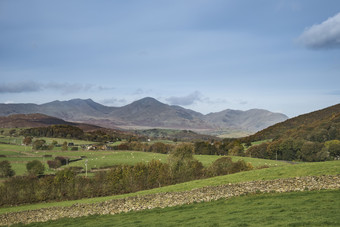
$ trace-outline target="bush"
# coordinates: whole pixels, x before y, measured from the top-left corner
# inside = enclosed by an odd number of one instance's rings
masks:
[[[194,147],[190,144],[182,144],[178,146],[177,146],[174,151],[171,152],[168,158],[168,162],[170,169],[170,175],[173,181],[174,182],[178,183],[200,178],[202,176],[203,164],[198,161],[194,159],[193,155]]]
[[[229,157],[222,157],[214,161],[208,169],[207,172],[208,176],[216,176],[230,174],[232,170],[233,163],[231,158]]]
[[[318,142],[314,142],[306,141],[303,145],[301,149],[301,160],[310,162],[319,161],[325,161],[328,155],[325,149],[321,149],[323,148],[323,144]]]
[[[232,159],[229,157],[222,157],[213,162],[212,165],[208,168],[207,173],[207,175],[210,176],[216,176],[225,175],[248,170],[253,169],[253,167],[250,163],[246,163],[244,160],[240,160],[236,162],[232,162]]]
[[[26,165],[26,168],[29,173],[29,174],[34,175],[40,175],[44,173],[45,167],[39,160],[34,160],[30,162],[29,161]]]
[[[56,158],[55,156],[55,160],[59,160],[61,164],[61,165],[65,165],[68,164],[69,160],[70,159],[61,156],[57,156]]]
[[[60,167],[61,166],[61,162],[58,160],[48,160],[47,163],[49,167],[49,168],[56,169]]]
[[[34,150],[48,150],[48,145],[46,145],[46,141],[41,139],[37,139],[39,140],[35,140],[33,143],[32,148]]]
[[[1,162],[0,163],[0,177],[11,177],[15,175],[15,171],[13,170],[12,169],[9,161],[5,160]]]
[[[78,147],[76,146],[75,146],[71,148],[71,151],[78,151]]]

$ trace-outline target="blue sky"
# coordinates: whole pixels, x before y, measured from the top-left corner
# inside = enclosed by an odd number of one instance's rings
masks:
[[[284,113],[291,117],[340,103],[340,1],[336,0],[164,0],[97,0],[60,0],[56,1],[46,0],[0,0],[0,103],[44,103],[56,100],[67,100],[75,98],[90,98],[97,102],[111,106],[121,106],[144,97],[153,97],[164,103],[183,106],[203,113],[216,112],[226,109],[236,109],[245,110],[253,108],[261,108]]]

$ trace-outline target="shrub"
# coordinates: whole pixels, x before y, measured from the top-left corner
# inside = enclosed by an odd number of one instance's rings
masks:
[[[33,143],[32,148],[34,150],[48,150],[48,146],[46,145],[46,141],[41,139],[37,140],[36,139]]]
[[[61,166],[61,162],[58,160],[48,160],[47,163],[49,167],[49,168],[56,169],[60,167]]]
[[[9,161],[5,160],[1,162],[0,163],[0,177],[11,177],[15,175],[15,171],[13,170],[12,169]]]
[[[194,159],[193,154],[194,147],[190,144],[182,144],[178,146],[177,146],[174,151],[171,152],[168,158],[168,161],[170,169],[170,175],[173,181],[177,183],[195,179],[200,178],[202,174],[203,164],[198,161]]]
[[[323,144],[316,142],[306,141],[303,145],[301,149],[301,160],[310,162],[317,161],[325,161],[328,155],[324,148],[323,150]]]
[[[78,147],[76,146],[75,146],[71,148],[71,151],[78,151]]]
[[[208,176],[216,176],[230,174],[232,170],[233,163],[231,158],[229,157],[222,157],[214,161],[208,169],[207,172]]]
[[[29,174],[36,175],[40,175],[44,173],[45,167],[39,160],[34,160],[32,161],[31,161],[26,164],[26,168],[29,173]]]
[[[56,158],[55,156],[55,160],[59,160],[61,164],[61,165],[65,165],[68,164],[69,160],[70,159],[61,156],[57,156]]]

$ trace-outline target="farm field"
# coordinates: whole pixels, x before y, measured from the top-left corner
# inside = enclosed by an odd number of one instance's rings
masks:
[[[324,191],[313,191],[295,192],[279,194],[261,194],[236,197],[227,200],[221,199],[217,201],[198,203],[161,209],[159,208],[149,210],[125,213],[113,215],[106,215],[100,216],[96,215],[74,219],[68,218],[61,219],[44,223],[34,223],[26,226],[122,226],[223,226],[321,226],[340,226],[340,219],[338,213],[340,190],[326,190]]]
[[[182,225],[190,225],[205,226],[209,224],[217,226],[228,222],[228,226],[269,226],[275,224],[284,226],[289,225],[295,226],[304,225],[312,226],[329,225],[335,225],[340,222],[333,213],[337,211],[334,207],[334,198],[339,196],[339,190],[333,191],[306,192],[278,194],[252,195],[206,203],[199,203],[162,209],[156,209],[148,211],[132,212],[111,216],[94,216],[72,219],[64,219],[48,222],[49,226],[72,226],[76,225],[95,226],[101,225],[106,226],[118,225],[131,226],[155,226],[161,224],[165,226]],[[0,208],[0,214],[51,207],[67,207],[77,203],[91,204],[119,198],[124,198],[139,195],[144,195],[167,192],[176,192],[187,191],[197,188],[250,181],[281,179],[301,176],[340,175],[340,161],[335,161],[304,163],[279,161],[246,157],[230,156],[234,162],[241,159],[254,165],[254,170],[188,182],[127,194],[68,201],[43,203]],[[66,168],[71,166],[84,167],[87,159],[89,170],[108,167],[119,164],[133,165],[139,162],[149,162],[154,159],[167,162],[168,155],[156,153],[135,151],[89,151],[85,150],[73,151],[61,151],[59,147],[51,151],[32,151],[30,146],[7,144],[0,144],[0,161],[9,160],[17,175],[26,175],[26,162],[37,159],[43,162],[46,168],[45,174],[54,174],[55,170],[49,169],[46,162],[58,156],[67,157],[71,159],[78,159],[83,155],[83,159],[61,167]],[[193,155],[206,167],[222,156],[207,155]],[[313,215],[313,219],[308,218],[310,214],[308,209],[316,204],[321,204],[316,211],[317,215]],[[37,226],[46,225],[46,223],[36,223],[29,226]],[[295,214],[294,219],[290,218],[293,213]],[[52,157],[43,157],[48,154]]]
[[[103,168],[120,164],[133,165],[139,162],[149,162],[154,159],[159,160],[163,162],[167,162],[167,155],[163,154],[146,152],[132,151],[62,151],[58,150],[46,151],[32,151],[31,147],[27,146],[7,144],[0,144],[0,155],[5,155],[5,157],[0,157],[0,161],[6,160],[10,161],[13,169],[16,173],[16,175],[23,175],[26,171],[26,163],[33,160],[37,160],[41,161],[45,164],[46,174],[54,173],[55,171],[48,168],[47,161],[59,156],[67,157],[71,159],[78,159],[85,156],[84,160],[73,162],[66,166],[61,167],[63,168],[68,167],[85,167],[85,160],[88,160],[88,169],[97,168]],[[271,160],[232,156],[232,160],[235,161],[242,159],[247,162],[251,162],[254,167],[264,166],[265,165],[269,167],[289,165],[287,162]],[[221,156],[209,155],[194,155],[194,157],[207,167],[213,162]],[[52,157],[42,157],[45,155],[52,155]]]

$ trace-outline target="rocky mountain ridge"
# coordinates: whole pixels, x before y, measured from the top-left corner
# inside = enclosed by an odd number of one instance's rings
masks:
[[[0,116],[6,116],[14,114],[24,114],[39,113],[44,114],[62,119],[66,121],[79,122],[97,125],[108,128],[138,129],[153,128],[187,129],[206,132],[220,130],[240,130],[252,133],[263,129],[269,126],[288,119],[286,115],[279,113],[274,113],[266,110],[254,109],[246,111],[234,110],[225,110],[220,112],[204,115],[198,112],[178,106],[168,105],[161,102],[153,98],[147,97],[121,107],[111,107],[99,104],[90,99],[74,99],[67,101],[55,101],[39,105],[37,104],[0,104]]]

